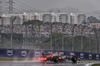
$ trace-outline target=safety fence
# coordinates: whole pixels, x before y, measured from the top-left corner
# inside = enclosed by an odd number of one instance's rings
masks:
[[[62,54],[70,56],[75,55],[78,57],[80,57],[80,59],[93,60],[100,60],[100,54],[93,53],[79,52],[68,51],[64,51],[50,50],[34,50],[20,49],[0,49],[0,57],[6,57],[4,58],[9,57],[16,57],[20,58],[19,57],[26,58],[30,57],[28,58],[40,57],[41,55],[41,53],[51,53],[58,52]]]

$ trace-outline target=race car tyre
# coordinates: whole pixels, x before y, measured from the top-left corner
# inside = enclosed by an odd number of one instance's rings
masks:
[[[76,61],[77,63],[77,57],[75,56],[73,56],[71,60],[75,63]]]
[[[53,61],[57,63],[58,62],[58,58],[59,57],[55,56],[53,57]]]

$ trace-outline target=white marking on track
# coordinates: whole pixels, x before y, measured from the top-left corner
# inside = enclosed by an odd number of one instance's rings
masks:
[[[89,63],[84,66],[91,66],[95,63]]]

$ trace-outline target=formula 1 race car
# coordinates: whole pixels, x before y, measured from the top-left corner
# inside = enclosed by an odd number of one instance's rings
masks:
[[[76,59],[78,58],[75,56],[71,56],[73,57],[63,55],[58,52],[57,52],[53,54],[47,53],[42,53],[42,56],[40,58],[41,61],[52,61],[56,62],[61,61],[70,60],[75,63],[75,61],[76,63],[78,59],[80,62],[80,58]]]

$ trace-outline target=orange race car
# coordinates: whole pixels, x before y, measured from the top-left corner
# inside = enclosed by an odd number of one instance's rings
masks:
[[[79,56],[78,58],[75,56],[67,56],[63,55],[58,52],[53,53],[55,54],[46,53],[42,53],[42,56],[40,58],[41,61],[52,61],[56,62],[63,61],[70,60],[75,63],[76,62],[78,61],[76,60],[80,61],[80,60]]]

